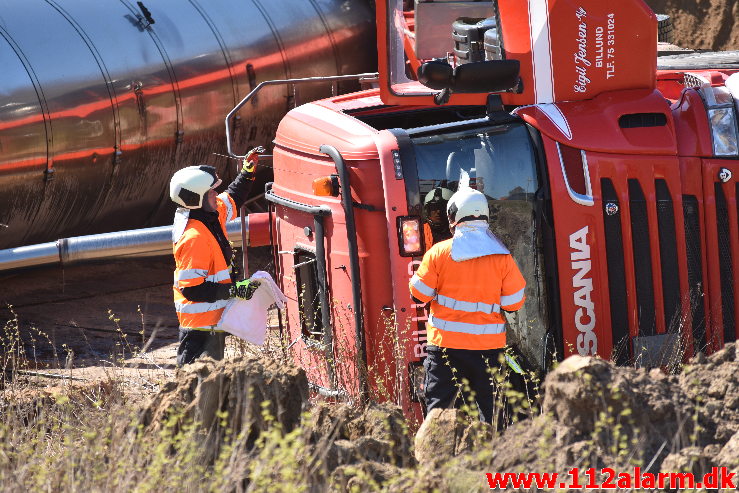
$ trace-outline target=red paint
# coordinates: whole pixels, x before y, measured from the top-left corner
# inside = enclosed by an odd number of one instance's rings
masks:
[[[656,30],[653,16],[640,0],[589,6],[588,18],[591,26],[608,25],[608,14],[615,12],[622,29],[629,18],[629,35],[620,34],[619,75],[610,78],[595,69],[583,93],[573,88],[573,49],[577,54],[576,35],[551,38],[555,103],[520,106],[513,112],[542,137],[545,181],[550,191],[560,306],[551,306],[551,325],[559,330],[566,355],[580,353],[610,358],[614,349],[607,247],[602,179],[610,180],[617,194],[623,250],[626,321],[629,340],[644,334],[637,291],[636,259],[633,244],[649,240],[652,277],[649,285],[654,297],[654,335],[669,332],[671,320],[667,320],[662,275],[675,273],[679,288],[679,330],[686,343],[685,359],[693,353],[693,325],[690,308],[684,196],[695,196],[698,208],[703,294],[697,302],[703,304],[709,349],[716,350],[723,341],[723,325],[715,185],[721,167],[730,169],[735,177],[721,187],[726,197],[734,284],[733,310],[739,314],[739,213],[737,206],[738,160],[712,158],[712,141],[705,107],[696,89],[678,89],[679,72],[655,73]],[[386,2],[377,1],[378,47],[381,61],[380,88],[308,104],[290,112],[281,122],[274,145],[274,194],[309,205],[327,205],[332,214],[325,218],[326,256],[337,380],[330,380],[323,351],[300,338],[299,303],[292,248],[315,249],[315,235],[305,235],[305,227],[314,227],[311,215],[277,205],[273,239],[281,252],[275,263],[280,286],[289,298],[286,321],[294,359],[305,367],[312,382],[327,387],[337,387],[355,397],[359,391],[351,287],[358,282],[362,289],[370,395],[396,401],[416,423],[422,418],[421,405],[411,399],[408,365],[418,364],[425,353],[425,312],[411,302],[406,285],[420,260],[399,256],[396,218],[412,214],[406,196],[406,177],[396,175],[395,160],[400,146],[391,131],[374,129],[350,115],[386,115],[435,107],[427,96],[402,97],[390,92],[387,70],[382,61],[387,53],[385,16]],[[350,279],[345,217],[340,197],[314,197],[311,180],[335,173],[334,163],[318,150],[324,143],[338,148],[350,170],[353,202],[374,207],[375,211],[356,208],[361,279]],[[532,45],[528,35],[531,20],[527,7],[540,1],[500,0],[507,54],[522,61],[522,77],[533,77]],[[658,221],[656,180],[664,180],[673,207],[677,265],[662,265]],[[578,3],[570,0],[543,0],[553,33],[578,32],[577,15]],[[648,231],[642,237],[632,228],[629,180],[638,181],[645,200]],[[522,95],[504,94],[506,104],[534,103],[534,79],[530,79]],[[454,95],[449,104],[481,104],[487,95]],[[639,122],[642,114],[664,121],[664,125],[627,125],[622,122]],[[721,85],[729,72],[703,71],[713,84]],[[261,240],[265,222],[256,222],[252,233]],[[562,327],[555,327],[556,313],[561,314]],[[560,161],[561,149],[567,164]]]

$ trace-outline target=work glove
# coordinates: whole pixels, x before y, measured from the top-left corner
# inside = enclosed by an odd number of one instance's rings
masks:
[[[256,290],[260,286],[260,282],[256,280],[250,280],[246,280],[238,281],[232,284],[230,292],[231,297],[233,297],[247,300],[251,298]]]
[[[243,159],[241,172],[250,173],[254,172],[258,163],[259,158],[259,154],[265,151],[264,147],[259,146],[250,150]]]

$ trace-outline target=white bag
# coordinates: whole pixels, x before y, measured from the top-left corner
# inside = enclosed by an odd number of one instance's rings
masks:
[[[279,309],[284,309],[287,299],[267,272],[257,271],[250,277],[250,281],[259,281],[260,285],[254,292],[250,300],[235,298],[231,299],[226,306],[219,322],[218,328],[254,344],[262,345],[266,337],[268,309],[274,304]]]

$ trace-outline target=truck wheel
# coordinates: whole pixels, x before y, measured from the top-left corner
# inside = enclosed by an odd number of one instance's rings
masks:
[[[671,43],[672,35],[673,30],[671,20],[669,16],[665,14],[657,14],[658,26],[658,42]]]
[[[739,69],[739,51],[724,51],[720,52],[707,52],[662,56],[657,58],[657,70],[689,70],[722,69]]]

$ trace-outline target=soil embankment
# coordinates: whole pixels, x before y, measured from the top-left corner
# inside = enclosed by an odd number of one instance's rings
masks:
[[[655,12],[670,15],[673,27],[672,43],[681,47],[699,50],[739,50],[739,2],[735,0],[646,0],[646,2]]]
[[[277,476],[281,467],[297,468],[307,491],[321,491],[326,484],[336,491],[350,490],[419,491],[485,491],[487,472],[557,472],[565,477],[571,468],[607,468],[631,472],[636,465],[646,472],[688,472],[701,476],[717,466],[739,471],[739,347],[733,343],[708,358],[698,355],[677,375],[666,375],[658,369],[650,370],[620,367],[598,358],[570,357],[545,378],[545,397],[537,417],[517,423],[499,435],[487,424],[471,421],[457,410],[434,410],[413,440],[398,408],[389,404],[363,406],[329,405],[308,400],[308,383],[302,370],[259,358],[239,358],[217,364],[207,361],[186,368],[152,400],[142,415],[146,426],[159,428],[173,410],[185,409],[187,415],[203,422],[203,430],[213,432],[216,415],[222,417],[218,439],[204,438],[209,457],[219,457],[225,436],[249,435],[246,451],[277,423],[278,429],[297,438],[300,453],[294,463],[272,463]],[[267,460],[265,456],[247,452],[251,460]]]

